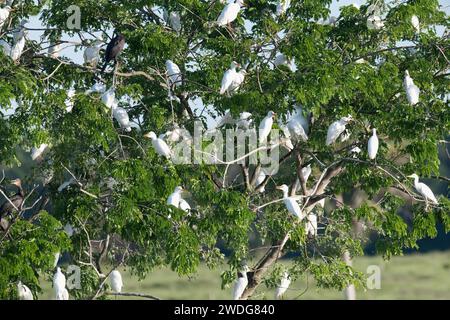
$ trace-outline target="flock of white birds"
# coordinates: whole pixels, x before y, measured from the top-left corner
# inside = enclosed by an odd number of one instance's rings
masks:
[[[285,137],[284,146],[290,150],[294,148],[293,142],[307,141],[310,123],[303,115],[302,107],[295,105],[295,112],[285,125],[279,120],[279,125]],[[116,119],[121,128],[127,132],[131,131],[131,124],[127,111],[119,106],[119,101],[116,97],[114,86],[107,90],[104,84],[96,82],[85,94],[101,93],[101,100],[111,111],[112,116]],[[283,192],[283,201],[288,211],[299,221],[305,220],[305,229],[308,236],[317,236],[317,215],[311,212],[307,215],[302,211],[295,196],[290,196],[288,186],[284,184],[276,188]],[[188,138],[184,137],[180,128],[174,129],[158,136],[153,132],[145,133],[144,137],[151,139],[153,148],[158,155],[170,160],[173,155],[169,144],[182,140],[190,143]],[[223,74],[219,94],[229,96],[238,91],[244,81],[248,71],[234,60]],[[17,28],[13,30],[13,44],[0,40],[4,53],[17,63],[22,55],[25,45],[27,33],[25,26],[26,20],[23,20]],[[349,138],[350,134],[346,127],[354,118],[349,114],[332,123],[328,128],[325,144],[329,146],[336,142],[339,137],[342,142]],[[232,33],[231,24],[245,5],[243,0],[238,0],[225,5],[216,22],[217,27],[227,26]],[[253,125],[252,113],[242,112],[235,120],[228,109],[217,124],[216,129],[228,124],[236,125],[238,129],[247,130]],[[56,300],[69,300],[69,295],[66,285],[66,278],[58,266],[52,282]],[[100,60],[100,50],[104,43],[100,37],[84,50],[84,63],[95,68]],[[416,85],[406,69],[403,84],[409,104],[414,107],[419,101],[420,90]],[[178,185],[167,200],[167,205],[180,209],[190,214],[191,206],[182,196],[184,189]],[[171,60],[167,60],[165,64],[169,87],[174,88],[181,85],[183,80],[181,69]],[[259,126],[259,143],[264,145],[272,129],[276,113],[270,110]],[[248,283],[247,274],[249,270],[248,265],[238,272],[238,277],[233,292],[233,299],[240,299]],[[426,202],[439,203],[431,190],[426,184],[420,182],[417,174],[413,175],[415,189],[424,197]],[[380,29],[385,26],[376,6],[368,8],[367,26],[371,29]],[[372,128],[372,134],[368,140],[367,149],[369,160],[375,160],[379,149],[379,141],[376,128]],[[175,32],[180,32],[182,28],[180,15],[176,12],[164,12],[165,18]],[[120,271],[114,270],[109,275],[112,292],[120,293],[123,286]],[[289,274],[285,271],[274,296],[279,299],[284,295],[291,282]],[[34,295],[27,286],[19,282],[17,286],[19,299],[32,300]],[[12,9],[8,0],[7,5],[0,9],[0,29],[8,18]],[[50,145],[44,143],[31,150],[31,158],[36,161]],[[276,15],[283,15],[290,6],[290,0],[282,0],[277,4]],[[76,92],[73,88],[67,91],[66,111],[71,112],[73,108],[73,98]],[[274,65],[290,65],[292,61],[281,53],[276,56]],[[420,24],[417,15],[412,15],[411,23],[416,33],[420,33]],[[311,173],[311,164],[300,170],[306,183]],[[59,45],[52,45],[49,49],[49,55],[55,58],[59,55]],[[257,185],[261,184],[268,176],[262,169],[256,180]],[[76,181],[72,178],[58,188],[59,193]],[[359,147],[355,147],[350,151],[354,158],[362,151]],[[328,24],[334,24],[337,18],[331,17]],[[264,186],[257,190],[262,193],[266,191]],[[59,253],[55,256],[56,266],[59,258]],[[323,207],[325,198],[318,203]],[[72,235],[74,229],[69,230],[65,231]],[[364,63],[359,60],[355,63]]]

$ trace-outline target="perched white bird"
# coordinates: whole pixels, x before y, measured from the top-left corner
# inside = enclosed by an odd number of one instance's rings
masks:
[[[125,130],[127,132],[131,132],[131,125],[130,121],[129,116],[126,110],[120,107],[114,107],[113,110],[113,115],[116,120],[119,124],[121,128]]]
[[[291,281],[289,274],[286,272],[284,272],[283,277],[282,277],[279,285],[276,290],[275,297],[275,298],[279,300],[282,299],[283,296],[285,292],[286,292],[290,285]]]
[[[191,207],[187,201],[182,198],[180,198],[179,204],[179,208],[184,211],[188,213],[189,214],[191,210]]]
[[[307,217],[307,219],[305,225],[306,234],[312,236],[316,236],[318,227],[317,224],[317,215],[313,213],[309,213]]]
[[[372,30],[378,30],[383,28],[384,27],[384,23],[379,15],[370,15],[367,19],[367,27]]]
[[[291,135],[289,130],[287,126],[280,123],[279,126],[284,135],[284,140],[282,140],[282,145],[285,147],[290,151],[294,149],[294,146],[291,140]]]
[[[95,68],[97,65],[99,61],[100,57],[99,53],[102,45],[102,40],[98,39],[96,39],[91,46],[85,48],[84,53],[83,52],[84,63],[91,66]]]
[[[22,20],[21,20],[18,27],[13,30],[13,41],[16,42],[20,39],[26,35],[27,31],[25,27],[25,24],[29,22],[28,20],[24,19]]]
[[[53,288],[55,292],[55,294],[64,289],[65,289],[66,285],[66,278],[64,274],[61,271],[60,267],[57,267],[57,270],[53,278]]]
[[[174,86],[180,86],[182,83],[182,76],[181,71],[177,64],[170,60],[166,60],[165,64],[166,66],[167,73],[170,81],[170,84]]]
[[[291,71],[293,71],[293,67],[292,65],[293,61],[292,59],[288,59],[283,53],[276,55],[276,56],[273,63],[276,67],[281,66],[283,65],[288,67]]]
[[[11,49],[10,56],[13,61],[17,62],[20,58],[23,52],[25,45],[26,39],[25,35],[24,35],[16,41]]]
[[[76,92],[74,88],[70,88],[67,92],[67,97],[65,101],[66,107],[66,112],[70,113],[72,110],[74,106],[74,103],[72,98],[74,97]]]
[[[358,147],[357,146],[355,147],[350,150],[350,154],[351,153],[353,158],[356,158],[359,153],[361,153],[362,150]]]
[[[410,76],[408,70],[405,70],[405,75],[403,85],[406,92],[407,98],[410,105],[412,106],[418,103],[419,101],[420,89],[414,84],[413,80]]]
[[[426,201],[430,201],[435,204],[439,204],[433,192],[432,191],[425,183],[419,182],[419,178],[417,174],[413,174],[408,176],[409,177],[414,179],[414,186],[417,191],[424,197]]]
[[[8,18],[12,9],[11,6],[8,5],[0,9],[0,27],[1,29]]]
[[[61,289],[56,292],[56,300],[69,300],[69,293],[67,289],[65,288]]]
[[[109,276],[110,280],[111,289],[112,289],[114,293],[121,293],[123,285],[122,277],[119,271],[117,270],[115,270],[111,272]]]
[[[344,132],[346,128],[346,124],[348,124],[351,120],[352,122],[352,117],[353,116],[349,115],[347,117],[343,117],[339,120],[335,122],[332,123],[329,127],[327,132],[326,145],[330,145],[334,142],[335,142],[338,137]]]
[[[61,49],[61,47],[60,43],[56,43],[52,42],[49,44],[48,51],[48,55],[49,53],[50,57],[55,58],[55,59],[59,57]]]
[[[11,52],[11,45],[9,43],[2,39],[0,39],[0,45],[2,49],[5,56],[10,56]]]
[[[234,120],[231,114],[230,110],[226,110],[224,115],[221,117],[217,123],[216,128],[219,128],[227,124],[234,124]]]
[[[110,87],[102,96],[101,98],[103,103],[109,108],[111,108],[116,105],[118,104],[115,94],[115,89],[114,87]]]
[[[252,116],[252,114],[248,112],[241,112],[239,118],[236,123],[238,129],[248,130],[253,121],[254,120],[250,119]]]
[[[180,207],[181,194],[183,190],[184,189],[180,186],[177,186],[172,194],[170,194],[167,200],[167,204],[175,207],[178,208]]]
[[[419,33],[420,31],[420,25],[419,18],[415,15],[414,14],[411,18],[411,23],[413,27],[414,28],[416,33]]]
[[[255,187],[257,187],[261,185],[266,178],[266,173],[262,170],[260,170],[260,171],[257,178],[255,183]],[[265,192],[265,187],[263,187],[258,191],[261,193]]]
[[[164,140],[158,137],[157,137],[155,133],[151,131],[143,136],[152,140],[152,144],[155,150],[159,155],[169,159],[171,158],[172,152],[168,145],[167,144]]]
[[[305,185],[306,184],[311,173],[312,171],[310,163],[308,166],[304,167],[301,169],[301,173],[305,181]],[[299,179],[297,177],[297,183],[298,187],[296,191],[299,191],[300,189],[301,188]]]
[[[233,290],[233,300],[239,300],[248,284],[247,272],[249,271],[249,267],[245,265],[242,270],[238,271],[238,278],[235,283]]]
[[[168,19],[169,19],[169,23],[172,29],[177,32],[180,32],[181,30],[182,25],[181,24],[181,19],[179,13],[174,11],[175,12],[170,12]]]
[[[239,12],[240,12],[241,8],[244,4],[244,0],[235,0],[235,2],[233,3],[227,4],[222,11],[217,20],[217,25],[220,26],[224,26],[231,23],[232,22],[237,18]]]
[[[229,92],[236,92],[242,84],[244,82],[247,71],[244,69],[243,69],[238,72],[236,72],[235,76],[231,84],[228,89]]]
[[[301,220],[305,219],[305,214],[302,212],[300,207],[296,200],[288,195],[288,193],[289,189],[287,185],[283,184],[284,185],[278,186],[275,188],[283,191],[283,200],[288,211],[295,216]]]
[[[31,151],[31,159],[34,160],[35,160],[41,156],[47,148],[48,146],[49,145],[44,143],[37,147],[33,147]]]
[[[221,84],[220,93],[222,95],[229,91],[229,90],[236,78],[237,74],[236,69],[239,65],[237,62],[233,61],[230,66],[230,69],[229,69],[224,73]]]
[[[376,129],[374,127],[373,129],[373,133],[371,137],[369,138],[368,143],[368,152],[369,158],[373,160],[376,156],[378,151],[379,145],[379,141],[376,133]]]
[[[269,111],[266,116],[261,122],[259,128],[259,140],[260,144],[264,143],[269,135],[272,128],[273,122],[273,120],[276,115],[273,111]]]
[[[30,289],[20,281],[19,281],[17,285],[17,291],[19,300],[34,300],[33,294],[32,293]]]
[[[301,107],[296,107],[296,113],[290,119],[287,124],[287,128],[288,128],[291,135],[296,141],[300,140],[300,139],[305,141],[308,140],[307,131],[308,133],[309,128],[309,124],[306,118],[303,116]]]
[[[62,192],[65,189],[70,185],[74,183],[75,181],[76,183],[76,181],[73,177],[68,180],[64,182],[59,186],[57,190],[58,192]]]
[[[280,16],[281,15],[285,14],[290,5],[290,0],[280,0],[277,5],[276,10],[276,15]]]
[[[177,124],[175,124],[173,129],[168,131],[164,134],[164,139],[170,142],[177,142],[183,137],[184,129],[180,128]]]
[[[100,82],[95,82],[90,89],[86,90],[85,94],[88,95],[92,93],[104,93],[106,90],[106,85]]]

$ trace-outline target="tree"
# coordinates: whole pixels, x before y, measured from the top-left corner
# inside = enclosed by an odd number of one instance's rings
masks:
[[[144,279],[157,266],[168,266],[181,275],[193,274],[202,261],[213,269],[226,260],[230,269],[222,274],[224,288],[232,283],[245,261],[250,265],[249,283],[241,298],[251,298],[262,283],[274,288],[285,271],[279,259],[289,253],[295,253],[294,264],[288,271],[293,280],[311,272],[319,286],[341,290],[349,285],[364,286],[364,275],[348,266],[341,258],[344,253],[354,256],[363,254],[364,238],[353,236],[352,227],[356,219],[377,235],[377,251],[387,257],[400,254],[404,248],[414,248],[418,239],[436,236],[436,223],[443,223],[447,233],[450,229],[449,200],[439,196],[439,204],[429,203],[414,191],[410,174],[416,173],[422,178],[439,176],[438,147],[449,133],[448,77],[448,32],[439,32],[439,28],[448,28],[449,21],[436,0],[398,2],[369,1],[367,5],[342,7],[338,19],[328,23],[330,0],[292,1],[286,12],[276,16],[276,2],[249,0],[230,26],[219,27],[214,23],[224,6],[218,1],[105,1],[78,1],[82,29],[69,29],[71,0],[33,2],[28,0],[12,2],[14,8],[0,32],[1,38],[12,44],[12,31],[22,19],[39,14],[44,27],[42,42],[27,40],[24,53],[16,63],[0,52],[0,163],[9,166],[20,164],[15,152],[49,144],[37,167],[24,182],[29,199],[10,220],[9,231],[0,232],[0,298],[14,298],[17,280],[30,285],[33,292],[39,291],[38,273],[52,274],[54,253],[69,251],[71,263],[82,267],[82,290],[72,290],[70,295],[80,298],[104,298],[106,276],[122,264]],[[179,126],[193,133],[196,120],[211,128],[211,116],[224,115],[228,108],[235,119],[242,111],[251,112],[256,127],[271,109],[284,124],[297,103],[303,107],[304,116],[311,114],[307,141],[298,140],[291,151],[280,147],[280,170],[255,186],[262,165],[250,163],[249,155],[242,164],[177,164],[158,155],[144,134],[152,130],[158,135]],[[126,47],[114,66],[110,65],[102,76],[95,66],[77,64],[71,58],[47,54],[48,46],[71,44],[59,39],[64,34],[79,40],[74,49],[81,50],[92,43],[92,35],[104,34],[105,46],[115,29],[126,37]],[[320,230],[316,236],[307,236],[304,223],[289,215],[275,186],[285,184],[300,190],[298,198],[303,214],[317,213]],[[116,98],[133,123],[130,129],[121,127],[113,110],[105,107],[100,93],[84,94],[96,81],[115,88]],[[219,95],[221,78],[234,60],[247,71],[244,82],[235,93]],[[325,146],[327,130],[332,123],[349,114],[354,120],[346,124],[350,137]],[[176,186],[183,186],[192,209],[190,214],[165,203]],[[418,104],[409,104],[403,84],[406,69],[421,92]],[[356,189],[364,192],[366,200],[355,209],[338,200],[342,194]],[[366,149],[374,127],[381,141],[376,160],[369,160]],[[181,83],[172,83],[164,66],[169,58],[181,68]],[[413,220],[410,225],[398,215],[399,208],[412,203]],[[295,67],[273,63],[282,53]],[[181,17],[181,30],[169,22],[176,12]],[[70,239],[61,229],[68,223],[76,230]],[[31,193],[31,181],[41,181],[40,193]],[[300,170],[311,164],[312,175],[306,180]],[[419,16],[420,30],[416,31],[410,20],[413,15]],[[317,204],[327,198],[326,211]],[[362,150],[358,155],[349,152],[357,146]],[[66,180],[68,187],[58,189]],[[281,127],[276,120],[273,129]]]

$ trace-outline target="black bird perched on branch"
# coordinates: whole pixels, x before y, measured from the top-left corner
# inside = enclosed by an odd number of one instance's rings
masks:
[[[125,38],[122,34],[118,33],[117,34],[110,42],[107,46],[105,56],[105,61],[101,71],[102,74],[106,68],[108,64],[111,60],[114,60],[115,64],[117,62],[117,58],[123,50],[124,48],[125,42]]]
[[[9,198],[9,202],[7,199],[0,208],[0,227],[4,228],[8,223],[2,220],[5,215],[12,215],[13,211],[17,211],[16,208],[20,210],[24,200],[25,195],[22,186],[21,181],[20,179],[16,179],[11,181],[11,184],[16,186],[18,189],[17,193]]]

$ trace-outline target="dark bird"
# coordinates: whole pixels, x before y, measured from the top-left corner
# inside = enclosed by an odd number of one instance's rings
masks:
[[[11,181],[11,184],[16,186],[18,189],[17,193],[9,198],[10,201],[6,200],[2,205],[0,208],[0,217],[1,225],[5,225],[5,221],[2,221],[4,216],[8,215],[12,215],[13,212],[16,211],[16,208],[20,209],[23,203],[24,199],[24,192],[22,188],[21,180],[20,179],[16,179]]]
[[[115,64],[117,62],[117,58],[123,50],[124,48],[125,42],[125,38],[122,34],[118,33],[110,42],[107,46],[105,56],[104,64],[102,68],[101,73],[103,73],[106,68],[108,64],[113,59]]]

